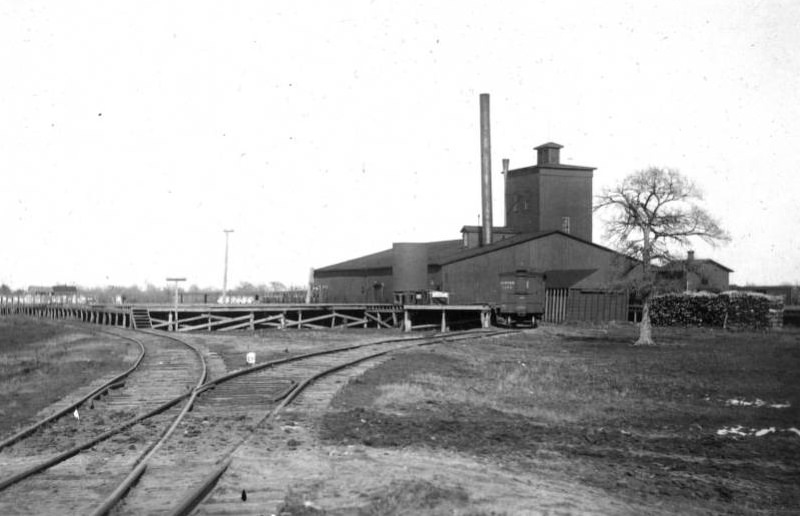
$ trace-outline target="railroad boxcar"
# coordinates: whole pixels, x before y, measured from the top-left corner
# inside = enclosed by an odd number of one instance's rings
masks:
[[[544,313],[545,301],[545,277],[544,273],[519,268],[517,271],[500,274],[500,290],[501,294],[500,305],[496,309],[496,319],[499,324],[508,326],[524,324],[536,327],[538,321]]]

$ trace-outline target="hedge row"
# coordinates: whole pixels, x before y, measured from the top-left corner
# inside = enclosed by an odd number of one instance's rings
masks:
[[[781,325],[783,305],[782,298],[757,293],[728,291],[720,294],[698,293],[664,294],[653,298],[650,309],[651,323],[658,326],[711,326],[747,329],[762,329]]]

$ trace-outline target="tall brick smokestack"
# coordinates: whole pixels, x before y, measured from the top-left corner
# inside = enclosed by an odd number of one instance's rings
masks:
[[[480,95],[481,171],[482,218],[481,245],[487,245],[492,243],[492,200],[491,177],[491,147],[490,124],[490,107],[489,94],[484,93]]]

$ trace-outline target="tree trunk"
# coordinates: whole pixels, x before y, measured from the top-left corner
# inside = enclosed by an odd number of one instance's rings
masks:
[[[640,324],[640,333],[639,338],[634,345],[639,346],[651,346],[656,344],[652,338],[650,317],[649,312],[651,299],[653,295],[654,283],[654,279],[651,267],[651,252],[650,229],[649,225],[645,224],[641,226],[643,237],[642,257],[643,261],[643,278],[645,282],[645,288],[643,298],[643,303],[642,320]]]
[[[649,346],[656,345],[652,338],[650,317],[649,313],[650,303],[649,295],[643,301],[642,319],[639,327],[640,331],[639,338],[634,344],[636,346]]]

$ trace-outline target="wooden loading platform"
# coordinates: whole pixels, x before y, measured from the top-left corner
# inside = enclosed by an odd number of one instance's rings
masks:
[[[276,329],[307,329],[374,328],[413,330],[432,330],[447,331],[452,328],[473,327],[489,327],[491,323],[491,307],[487,305],[422,305],[362,304],[251,304],[245,305],[189,304],[170,305],[166,304],[31,304],[0,304],[0,315],[18,314],[53,319],[75,320],[103,325],[139,329],[153,329],[177,332],[255,330],[271,328]]]

